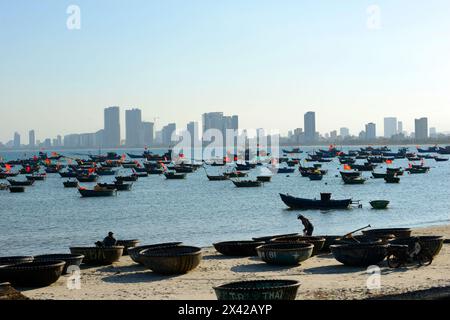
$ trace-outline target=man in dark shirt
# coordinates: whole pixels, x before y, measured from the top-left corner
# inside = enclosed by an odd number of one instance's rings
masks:
[[[310,221],[305,217],[303,215],[299,215],[298,218],[302,223],[304,227],[303,231],[303,235],[306,236],[312,236],[314,228],[314,227]]]
[[[105,237],[103,241],[103,245],[107,247],[111,246],[115,246],[117,242],[117,241],[113,236],[113,232],[109,232],[107,237]]]

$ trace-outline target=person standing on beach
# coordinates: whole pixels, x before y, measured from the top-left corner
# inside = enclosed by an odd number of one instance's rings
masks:
[[[312,236],[314,228],[313,224],[307,218],[302,215],[299,215],[298,218],[302,223],[304,227],[303,231],[303,235],[306,236]]]

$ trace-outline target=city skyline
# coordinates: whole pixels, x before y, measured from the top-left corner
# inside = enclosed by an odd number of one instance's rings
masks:
[[[97,128],[95,132],[89,133],[73,133],[62,136],[58,135],[54,138],[36,139],[36,133],[34,129],[28,131],[28,144],[21,140],[21,136],[16,130],[12,139],[6,143],[6,147],[13,148],[30,147],[28,148],[51,147],[102,147],[100,148],[170,146],[178,141],[173,139],[172,134],[176,133],[177,139],[187,131],[191,136],[193,145],[204,140],[206,144],[209,138],[204,139],[203,134],[210,129],[218,129],[224,137],[224,143],[227,136],[227,131],[232,130],[235,136],[244,132],[251,137],[262,132],[274,132],[273,129],[259,128],[244,128],[239,126],[240,120],[239,115],[226,115],[222,112],[209,112],[201,115],[202,121],[191,121],[181,127],[174,123],[163,124],[160,130],[155,129],[155,123],[146,121],[141,109],[136,107],[128,108],[121,112],[121,106],[104,107],[103,119],[103,128]],[[365,123],[361,132],[351,132],[347,127],[340,127],[328,132],[320,132],[316,130],[317,122],[315,111],[308,111],[303,116],[303,125],[288,131],[287,135],[280,134],[280,137],[284,143],[310,144],[327,142],[334,142],[353,141],[372,143],[381,138],[399,142],[407,140],[421,142],[426,142],[429,138],[435,139],[444,133],[437,131],[435,127],[429,127],[427,117],[415,118],[414,123],[414,131],[408,132],[403,130],[403,122],[394,117],[384,117],[384,134],[377,134],[377,124],[373,122]],[[122,126],[120,114],[125,113],[125,122]],[[120,134],[121,128],[125,131],[125,135]],[[0,140],[0,147],[4,145]]]
[[[16,130],[24,138],[32,127],[40,139],[77,132],[92,132],[101,127],[101,106],[137,106],[148,116],[147,121],[159,118],[155,125],[175,123],[179,128],[207,111],[222,110],[228,114],[240,114],[242,128],[277,128],[285,135],[289,129],[298,127],[305,112],[312,109],[320,119],[317,123],[317,132],[330,132],[343,125],[356,135],[369,120],[382,129],[383,117],[389,115],[402,119],[406,131],[414,131],[414,119],[426,116],[440,132],[450,129],[450,64],[450,40],[447,35],[450,25],[446,14],[450,8],[448,1],[439,0],[411,5],[406,1],[376,1],[381,11],[381,25],[375,29],[368,27],[367,3],[351,0],[345,7],[323,0],[313,2],[288,0],[280,7],[276,1],[255,1],[218,3],[200,0],[194,3],[179,1],[134,1],[132,5],[114,1],[93,1],[80,0],[81,26],[79,30],[67,30],[67,6],[62,3],[20,1],[0,3],[0,36],[3,40],[0,58],[3,63],[0,81],[0,112],[8,119],[0,127],[0,141],[9,141]],[[135,17],[125,25],[119,22],[125,17]],[[42,12],[31,16],[26,12]]]

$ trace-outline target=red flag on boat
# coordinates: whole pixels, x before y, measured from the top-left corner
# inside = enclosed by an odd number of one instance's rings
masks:
[[[5,164],[6,173],[7,171],[8,173],[11,169],[12,168],[11,165],[7,164]]]
[[[238,156],[234,156],[234,161],[237,162],[238,160]]]
[[[386,164],[391,164],[394,162],[392,160],[388,159],[387,161],[386,159]]]
[[[95,172],[95,168],[89,168],[88,170],[89,174],[91,174]]]
[[[408,164],[409,168],[412,168],[412,164],[410,163]]]
[[[51,162],[48,158],[43,161],[48,165],[52,164],[51,163]]]
[[[35,154],[33,157],[34,162],[35,161],[39,160],[38,159],[38,158]]]
[[[344,170],[352,170],[351,166],[347,164],[344,165]]]
[[[179,157],[182,158],[184,158],[184,154],[183,153],[179,153]]]
[[[124,154],[122,154],[121,159],[123,161],[125,161],[126,157],[126,155]]]
[[[26,167],[26,171],[27,173],[31,172],[31,167],[29,166]]]

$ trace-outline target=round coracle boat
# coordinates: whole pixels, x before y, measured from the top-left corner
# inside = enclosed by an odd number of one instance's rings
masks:
[[[12,265],[30,262],[31,262],[35,259],[31,256],[6,256],[4,257],[0,257],[0,266],[5,265]]]
[[[310,243],[314,245],[314,248],[312,254],[313,256],[318,254],[322,249],[325,243],[325,238],[321,237],[309,236],[290,236],[286,237],[282,237],[273,239],[272,242],[276,243],[289,242],[301,243],[302,242],[306,243]]]
[[[32,287],[43,287],[51,285],[59,279],[63,271],[65,265],[65,261],[50,261],[48,262],[30,262],[0,267],[0,282],[10,282],[13,286]]]
[[[347,266],[358,267],[367,267],[371,265],[375,265],[380,263],[386,258],[388,251],[388,245],[382,244],[362,244],[353,244],[331,245],[330,248],[333,255],[336,260]]]
[[[414,250],[417,242],[419,243],[421,251],[423,251],[430,255],[431,259],[438,255],[441,250],[444,243],[444,238],[441,236],[418,236],[416,237],[412,237],[399,239],[395,239],[389,242],[390,244],[397,245],[408,245],[410,250]]]
[[[411,236],[412,230],[409,228],[385,228],[381,229],[372,229],[361,231],[365,235],[376,237],[386,235],[393,235],[397,238],[408,238]]]
[[[314,245],[307,243],[275,243],[271,244],[267,244],[257,247],[258,256],[265,262],[269,264],[278,265],[298,265],[302,262],[308,259],[312,256]]]
[[[284,234],[268,236],[258,237],[251,238],[255,241],[262,241],[267,242],[267,243],[276,238],[291,236],[297,236],[300,234],[298,233],[292,233],[290,234]]]
[[[141,257],[140,258],[144,266],[156,273],[165,275],[182,274],[186,273],[196,268],[200,264],[202,257],[201,248],[189,246],[174,246],[170,247],[162,247],[155,249],[148,249],[140,252]]]
[[[257,280],[253,281],[242,281],[225,284],[214,288],[218,300],[259,300],[263,301],[278,300],[295,300],[300,284],[300,282],[293,280]]]
[[[225,242],[214,243],[213,245],[216,250],[222,254],[228,256],[237,256],[241,257],[256,256],[258,255],[256,248],[266,243],[263,241],[227,241]]]
[[[138,246],[136,247],[128,248],[128,253],[130,257],[133,261],[137,263],[142,264],[140,253],[141,252],[148,249],[155,249],[169,247],[182,245],[182,242],[170,242],[166,243],[162,243],[149,245]]]
[[[128,250],[131,248],[138,246],[138,245],[140,242],[139,240],[135,239],[131,240],[118,240],[117,243],[118,246],[124,246],[123,256],[128,255]]]
[[[76,254],[47,254],[45,255],[39,255],[34,257],[34,261],[43,262],[59,261],[63,261],[66,263],[63,270],[63,274],[67,274],[68,268],[71,266],[75,266],[79,267],[81,264],[84,258],[84,256],[80,254],[74,255]]]
[[[119,261],[119,260],[123,253],[124,247],[122,246],[111,246],[107,247],[71,247],[70,250],[72,254],[77,255],[84,255],[83,263],[90,265],[109,265],[115,262]]]

